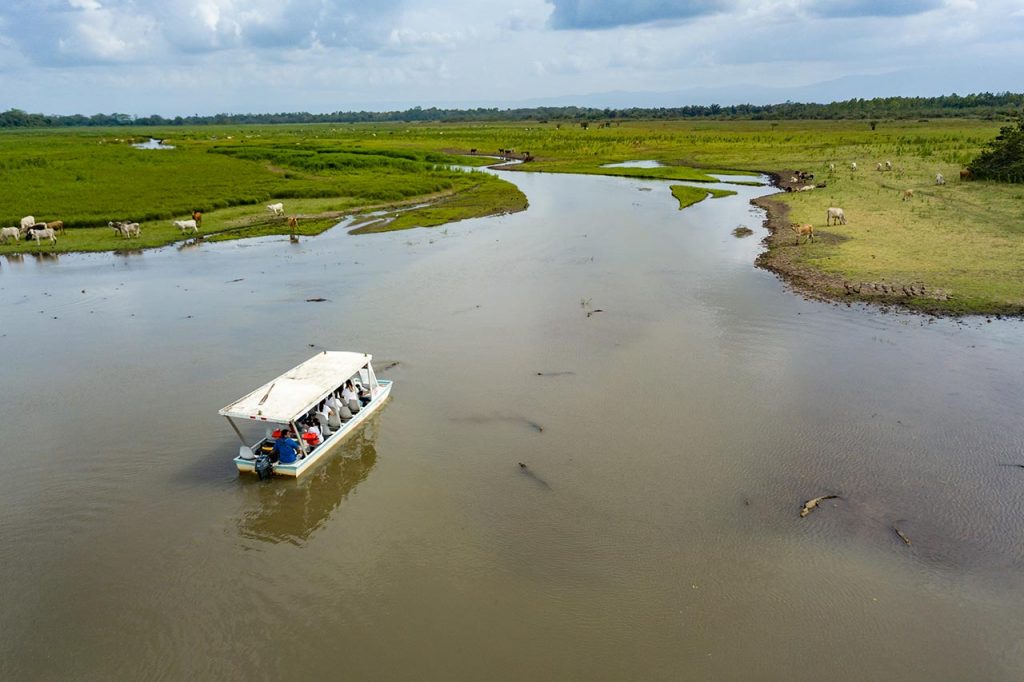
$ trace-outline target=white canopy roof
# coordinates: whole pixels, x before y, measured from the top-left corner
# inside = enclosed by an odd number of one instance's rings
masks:
[[[363,368],[370,363],[372,356],[364,353],[333,351],[323,351],[219,411],[220,415],[237,418],[286,423],[303,414]]]

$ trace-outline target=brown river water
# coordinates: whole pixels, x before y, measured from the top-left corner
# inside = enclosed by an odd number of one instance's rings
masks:
[[[116,679],[622,680],[733,679],[1020,679],[1024,672],[1024,469],[1001,464],[1024,463],[1024,325],[1017,321],[939,320],[806,300],[754,264],[764,215],[747,202],[766,189],[732,186],[741,193],[679,211],[664,182],[617,178],[505,173],[529,196],[529,211],[432,229],[352,237],[339,228],[296,245],[278,237],[131,254],[62,255],[58,260],[0,258],[0,422],[3,426],[0,484],[0,678],[5,680]],[[394,386],[390,402],[328,461],[303,479],[260,482],[233,469],[238,439],[216,410],[323,348],[371,352]],[[801,519],[801,503],[824,493],[840,495]],[[742,223],[756,232],[744,240],[730,235]]]

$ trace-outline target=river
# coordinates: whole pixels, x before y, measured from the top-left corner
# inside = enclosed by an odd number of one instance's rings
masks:
[[[762,212],[747,203],[765,188],[723,185],[740,193],[679,210],[664,181],[505,172],[530,198],[528,211],[437,228],[352,237],[339,228],[294,245],[278,237],[131,253],[0,260],[0,421],[4,426],[0,504],[0,676],[4,679],[580,679],[1016,679],[1023,666],[1024,469],[1001,464],[1024,463],[1024,324],[1015,320],[940,320],[805,299],[753,264],[763,236]],[[395,384],[391,401],[333,459],[299,481],[240,478],[232,463],[238,440],[216,410],[323,348],[371,352]],[[824,493],[840,495],[801,519],[801,503]],[[744,240],[730,234],[741,223],[755,230]]]

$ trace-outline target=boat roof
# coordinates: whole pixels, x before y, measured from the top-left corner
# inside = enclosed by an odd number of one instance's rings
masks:
[[[335,351],[323,351],[220,410],[219,414],[223,416],[283,423],[287,423],[306,412],[344,382],[370,363],[373,356],[364,353]]]

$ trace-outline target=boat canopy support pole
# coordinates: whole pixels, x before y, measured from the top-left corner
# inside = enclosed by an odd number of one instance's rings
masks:
[[[232,417],[225,417],[235,432],[238,436],[243,445],[249,446],[244,437],[237,426],[231,418]]]
[[[305,442],[301,436],[301,432],[298,427],[296,422],[293,419],[289,424],[291,428],[295,434],[296,439],[299,443],[300,449],[303,454],[304,455],[308,454],[308,450],[307,446]]]

